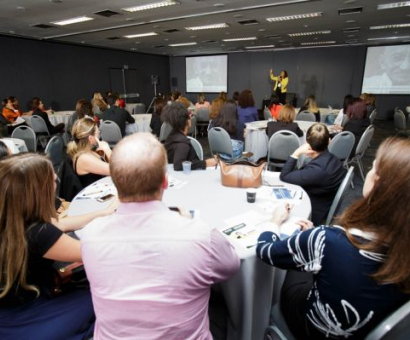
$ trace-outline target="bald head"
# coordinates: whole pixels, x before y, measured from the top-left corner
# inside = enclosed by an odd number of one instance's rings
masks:
[[[114,183],[118,191],[119,199],[124,202],[139,202],[155,200],[161,195],[166,172],[167,159],[165,150],[161,143],[150,133],[136,133],[121,140],[114,149],[110,161],[110,172]]]

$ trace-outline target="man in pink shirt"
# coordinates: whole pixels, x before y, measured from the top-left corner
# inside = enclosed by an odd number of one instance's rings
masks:
[[[110,162],[110,168],[112,179],[118,190],[118,195],[121,203],[113,215],[95,220],[84,228],[82,235],[82,255],[91,289],[94,307],[97,318],[94,339],[168,339],[183,340],[213,339],[209,329],[208,310],[208,303],[211,285],[229,278],[238,270],[240,262],[235,250],[219,231],[201,222],[184,217],[170,210],[162,201],[163,192],[167,188],[168,182],[166,171],[167,159],[165,149],[150,133],[138,133],[125,138],[114,149]]]

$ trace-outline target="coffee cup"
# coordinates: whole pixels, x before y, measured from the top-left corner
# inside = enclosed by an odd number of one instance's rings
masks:
[[[252,188],[248,188],[246,192],[247,200],[248,203],[255,203],[256,199],[256,189]]]

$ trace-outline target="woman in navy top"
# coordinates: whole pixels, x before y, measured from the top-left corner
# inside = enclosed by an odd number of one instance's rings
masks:
[[[410,243],[410,221],[408,217],[408,204],[410,200],[410,140],[388,138],[379,148],[372,169],[367,175],[363,189],[363,198],[350,206],[338,220],[340,226],[323,226],[304,231],[285,240],[279,240],[279,226],[287,217],[290,209],[275,212],[272,221],[272,232],[265,232],[260,235],[256,253],[264,262],[281,268],[304,272],[289,286],[289,272],[282,291],[282,310],[291,331],[300,339],[362,339],[383,319],[410,299],[410,255],[407,248]],[[311,282],[308,273],[314,274]]]
[[[245,90],[240,93],[240,94],[238,102],[238,111],[239,119],[243,124],[250,122],[257,121],[258,119],[258,112],[255,106],[253,96],[251,91],[249,90]]]

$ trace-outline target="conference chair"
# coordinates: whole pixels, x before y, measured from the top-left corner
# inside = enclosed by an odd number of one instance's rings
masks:
[[[37,139],[37,143],[40,142],[41,146],[44,148],[51,136],[48,129],[44,119],[38,116],[32,116],[30,120],[30,124],[32,128],[36,134]]]
[[[15,128],[11,136],[13,138],[17,138],[23,140],[24,140],[28,150],[32,152],[36,152],[37,150],[37,140],[36,135],[33,129],[27,126],[20,126],[16,128]]]
[[[208,133],[208,137],[210,148],[212,155],[220,154],[224,154],[232,159],[234,159],[232,144],[231,139],[229,135],[223,128],[219,127],[215,127],[210,129]]]
[[[369,116],[370,121],[373,126],[374,122],[374,121],[377,116],[377,111],[378,110],[374,109]]]
[[[161,142],[165,141],[171,132],[172,131],[172,127],[168,123],[164,122],[163,123],[161,126],[159,140]]]
[[[196,125],[198,128],[198,132],[200,132],[203,137],[205,130],[206,132],[210,121],[210,117],[209,116],[210,110],[205,108],[201,108],[196,111],[196,116],[197,120]]]
[[[410,301],[409,301],[399,308],[387,317],[366,336],[365,340],[399,340],[410,339]]]
[[[358,165],[363,181],[365,180],[364,170],[362,162],[362,159],[365,153],[369,146],[374,133],[374,126],[370,125],[365,131],[362,135],[358,144],[356,148],[355,153],[351,160],[348,161],[347,164],[355,163]]]
[[[331,141],[328,147],[329,152],[335,155],[342,161],[344,166],[347,168],[347,162],[355,142],[355,137],[353,133],[348,131],[344,131],[337,134]]]
[[[404,114],[400,109],[396,109],[394,113],[394,124],[396,131],[396,135],[401,135],[408,136],[406,118]]]
[[[284,165],[289,156],[300,146],[300,141],[298,136],[293,132],[286,130],[280,130],[273,134],[269,141],[268,146],[268,169],[279,167],[279,168],[283,168]]]
[[[267,108],[265,108],[263,112],[264,114],[264,119],[267,120],[272,120],[273,118],[271,113],[269,109]]]
[[[45,150],[45,154],[47,154],[51,161],[53,165],[53,167],[56,173],[58,173],[61,164],[63,159],[63,154],[64,144],[63,140],[61,136],[53,136],[50,140],[46,146]]]
[[[295,120],[299,121],[303,121],[316,122],[316,118],[314,114],[308,111],[303,111],[299,113],[298,113],[295,119]]]
[[[105,121],[101,121],[100,126],[101,137],[103,141],[106,141],[110,146],[111,147],[115,146],[122,138],[122,136],[121,131],[119,127],[115,122],[108,120],[103,120]]]
[[[196,115],[192,116],[191,121],[191,127],[189,131],[188,132],[188,136],[192,136],[192,137],[196,138],[197,133],[196,129],[197,121]]]
[[[351,183],[352,182],[354,174],[354,168],[352,165],[347,172],[346,176],[345,177],[340,185],[336,194],[333,201],[327,216],[325,224],[329,226],[331,222],[338,209],[343,197],[344,197],[347,191],[350,182]]]
[[[200,160],[203,160],[203,149],[201,145],[195,138],[188,136],[188,140],[189,139],[191,144],[195,150],[197,155]]]

